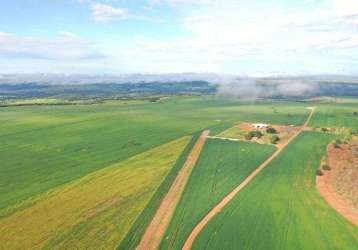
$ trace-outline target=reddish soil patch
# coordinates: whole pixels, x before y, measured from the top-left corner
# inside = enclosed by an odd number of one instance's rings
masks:
[[[166,195],[163,199],[156,213],[152,219],[145,232],[139,244],[136,249],[139,250],[153,250],[157,249],[168,225],[173,214],[176,206],[184,190],[186,184],[189,178],[191,172],[198,158],[207,138],[209,134],[209,130],[205,130],[200,137],[194,146],[182,168],[179,172],[170,189]]]
[[[331,144],[327,146],[327,163],[332,169],[328,171],[324,171],[324,175],[316,177],[316,184],[319,191],[326,201],[342,215],[355,224],[358,225],[358,171],[358,139],[353,139],[349,144],[340,144],[338,149]]]

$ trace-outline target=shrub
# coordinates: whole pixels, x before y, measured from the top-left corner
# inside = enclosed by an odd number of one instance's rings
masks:
[[[271,127],[270,127],[266,129],[266,132],[272,134],[276,134],[277,132],[275,128]]]
[[[322,128],[320,129],[324,132],[327,132],[329,130],[326,128]]]
[[[316,175],[319,176],[323,176],[323,174],[322,170],[318,169],[316,172]]]
[[[331,167],[328,165],[326,164],[322,166],[322,169],[327,171],[331,170]]]
[[[334,145],[333,143],[334,148],[340,148],[340,145],[339,144],[335,142]]]
[[[259,131],[252,131],[248,132],[245,136],[245,139],[248,140],[250,140],[255,137],[258,138],[260,138],[264,135]]]
[[[245,139],[247,140],[251,140],[252,139],[252,135],[249,133],[245,135]]]
[[[340,139],[336,139],[335,143],[336,142],[338,144],[342,144],[342,141]]]
[[[260,138],[264,135],[259,131],[250,131],[248,134],[249,137],[250,135],[250,139],[254,137]]]
[[[273,144],[277,144],[277,142],[281,139],[276,135],[275,135],[271,137],[271,143]]]
[[[358,135],[358,129],[352,129],[350,132],[351,135]]]
[[[356,116],[358,115],[358,112],[355,111],[354,113],[353,111],[353,115]]]

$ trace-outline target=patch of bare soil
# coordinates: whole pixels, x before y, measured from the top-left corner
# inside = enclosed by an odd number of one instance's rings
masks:
[[[157,249],[168,225],[173,214],[176,206],[184,190],[186,184],[189,178],[191,172],[198,158],[207,138],[209,134],[209,130],[205,130],[200,137],[194,146],[182,168],[179,172],[170,189],[166,195],[163,199],[157,211],[152,220],[146,229],[144,234],[139,244],[136,249],[139,250],[153,250]]]
[[[319,191],[326,201],[341,214],[346,218],[358,226],[358,138],[354,138],[349,143],[341,143],[335,147],[333,143],[327,146],[327,155],[326,164],[330,166],[331,170],[322,170],[325,175],[316,177],[316,184]]]

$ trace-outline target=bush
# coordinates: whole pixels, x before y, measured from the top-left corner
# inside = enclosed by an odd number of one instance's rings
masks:
[[[245,137],[247,140],[251,140],[253,137],[260,138],[264,135],[259,131],[250,131],[246,136],[245,134]]]
[[[275,135],[271,137],[271,143],[273,144],[277,144],[277,142],[281,139],[276,135]]]
[[[322,128],[320,129],[324,132],[327,132],[329,130],[326,128]]]
[[[328,165],[326,164],[322,166],[322,169],[327,171],[331,170],[331,167]]]
[[[249,133],[245,135],[245,139],[247,140],[251,140],[252,138],[251,134]]]
[[[351,135],[358,135],[358,129],[352,129],[350,132]]]
[[[335,142],[334,145],[333,143],[334,148],[340,148],[340,145],[339,144]]]
[[[270,127],[266,129],[266,132],[272,134],[276,134],[277,133],[276,129],[272,128],[274,127]]]
[[[319,176],[323,176],[324,175],[322,171],[319,169],[316,171],[316,175]]]
[[[340,139],[336,139],[335,143],[336,142],[338,144],[342,144],[342,141]]]

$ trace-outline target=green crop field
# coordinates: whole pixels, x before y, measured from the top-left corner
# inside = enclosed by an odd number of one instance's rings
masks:
[[[261,103],[257,105],[241,103],[211,97],[205,98],[194,98],[175,97],[166,99],[159,103],[141,102],[123,104],[123,101],[116,102],[100,105],[40,106],[0,108],[0,136],[1,140],[0,159],[2,159],[0,181],[0,209],[4,208],[45,192],[60,185],[64,184],[97,170],[145,151],[151,148],[211,126],[222,129],[229,127],[234,122],[244,120],[289,123],[302,123],[307,113],[304,107],[288,103]],[[276,105],[275,111],[271,108]]]
[[[209,139],[206,143],[187,185],[182,198],[179,203],[160,247],[162,249],[180,249],[184,241],[193,228],[206,213],[227,194],[233,189],[261,163],[270,155],[274,152],[275,148],[271,146],[242,142],[233,142],[216,139]]]
[[[145,100],[111,100],[96,104],[89,102],[80,102],[75,105],[52,105],[52,103],[37,105],[6,107],[0,107],[0,137],[1,141],[0,154],[0,221],[2,232],[1,241],[16,247],[32,247],[39,241],[41,246],[49,248],[66,248],[78,242],[77,247],[99,246],[100,238],[106,247],[118,246],[123,239],[120,249],[133,249],[158,205],[184,161],[190,147],[187,147],[175,166],[170,170],[174,160],[167,161],[165,170],[157,179],[146,178],[148,173],[126,165],[133,159],[137,159],[139,165],[147,161],[142,156],[162,146],[167,147],[181,138],[188,138],[206,128],[211,128],[211,134],[217,134],[237,123],[245,121],[286,124],[302,124],[308,115],[307,103],[280,101],[241,102],[234,100],[211,96],[173,96],[155,101]],[[233,166],[211,165],[210,174],[214,175],[216,170],[221,171],[211,183],[217,185],[211,203],[201,208],[200,213],[207,211],[213,203],[225,194],[264,159],[274,148],[257,145],[225,142],[216,142],[222,150],[215,153],[223,162],[238,161],[245,163]],[[178,158],[189,139],[174,150]],[[161,160],[160,156],[152,158],[147,155],[148,161]],[[68,199],[68,210],[64,209],[62,201]],[[14,234],[14,232],[30,231],[29,235],[25,237],[22,233]],[[120,200],[112,199],[116,195],[128,197]],[[201,179],[191,185],[200,185],[205,181]],[[128,176],[135,176],[139,183],[133,179],[128,182]],[[249,156],[240,148],[245,148],[254,157]],[[52,212],[44,215],[43,211],[50,208]],[[159,170],[150,164],[152,172]],[[45,225],[35,230],[40,222]],[[102,194],[96,194],[102,190],[108,190]],[[140,182],[142,180],[153,181],[150,183]],[[60,212],[67,211],[71,216]],[[125,183],[129,188],[122,187]],[[189,144],[193,146],[193,139]]]
[[[89,248],[113,249],[123,238],[135,220],[147,204],[182,152],[191,138],[187,136],[155,148],[103,169],[97,171],[49,193],[42,195],[35,200],[26,202],[19,209],[0,221],[0,241],[5,249],[26,249],[35,247],[52,249]]]
[[[316,112],[311,121],[309,126],[315,127],[338,128],[344,127],[349,128],[358,128],[358,103],[352,103],[328,104],[321,104],[317,105]]]
[[[318,250],[334,249],[341,250],[356,249],[358,245],[358,228],[343,218],[321,198],[315,186],[315,172],[325,151],[326,144],[335,137],[327,134],[312,132],[305,132],[297,138],[243,190],[206,226],[194,243],[193,249],[251,249],[255,250],[284,249],[307,249]]]

